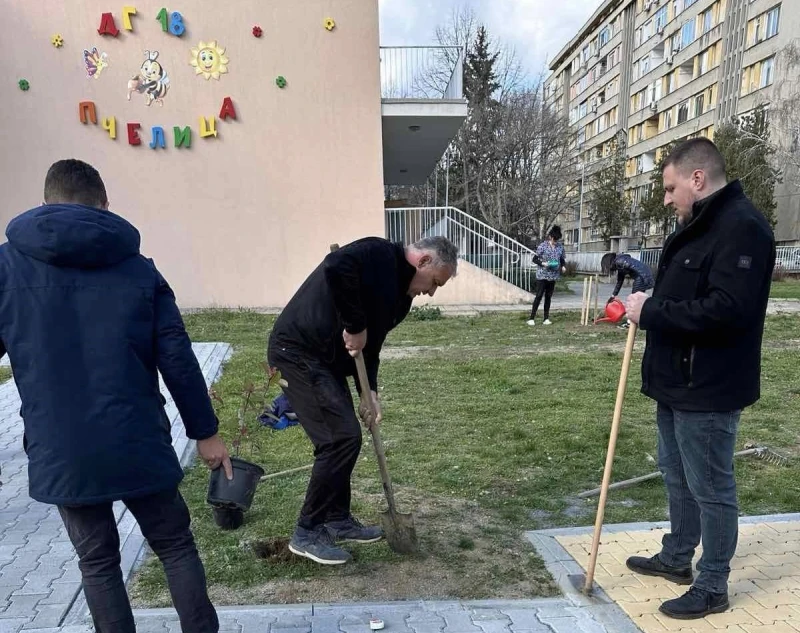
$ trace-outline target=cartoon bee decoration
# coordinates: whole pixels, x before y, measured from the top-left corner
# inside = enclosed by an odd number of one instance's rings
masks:
[[[102,72],[108,65],[108,57],[107,53],[98,53],[97,47],[93,47],[91,51],[87,50],[83,51],[84,64],[87,72],[87,78],[92,79],[90,78],[98,79],[102,73]]]
[[[154,101],[163,106],[163,100],[167,93],[169,88],[169,78],[161,63],[157,61],[159,55],[158,51],[145,51],[145,61],[142,63],[139,74],[129,82],[128,91],[128,99],[133,90],[144,93],[145,97],[145,105],[150,106]],[[134,81],[138,82],[131,91],[131,84]]]

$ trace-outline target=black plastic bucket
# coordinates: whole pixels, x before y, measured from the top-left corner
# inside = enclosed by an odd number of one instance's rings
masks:
[[[244,511],[248,510],[252,503],[257,486],[265,471],[258,465],[236,457],[232,457],[231,462],[233,469],[233,479],[229,481],[226,476],[222,466],[211,472],[207,497],[207,502],[213,506],[234,506]]]

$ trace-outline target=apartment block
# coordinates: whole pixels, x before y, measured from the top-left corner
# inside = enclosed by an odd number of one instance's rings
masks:
[[[626,146],[626,173],[633,218],[626,235],[620,236],[620,248],[651,247],[661,245],[663,228],[637,220],[638,203],[651,193],[650,178],[664,148],[671,142],[700,135],[712,138],[717,125],[774,99],[774,86],[785,77],[779,54],[800,33],[800,2],[791,0],[606,0],[551,62],[552,73],[544,86],[550,106],[567,116],[575,128],[580,170],[576,175],[576,187],[588,192],[592,176],[611,152],[616,138]],[[573,216],[563,220],[567,247],[573,250],[595,251],[609,248],[589,219],[588,196],[580,196]],[[779,201],[776,237],[783,244],[800,243],[800,192],[790,184],[782,184],[775,193]]]

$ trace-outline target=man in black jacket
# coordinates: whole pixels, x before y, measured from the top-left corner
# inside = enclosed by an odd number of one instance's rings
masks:
[[[674,205],[680,228],[664,244],[652,298],[642,293],[631,294],[626,304],[629,319],[648,332],[642,367],[642,392],[658,402],[659,463],[668,493],[671,530],[663,539],[661,552],[651,558],[631,557],[627,566],[642,574],[661,576],[679,584],[694,584],[688,593],[661,606],[662,614],[688,620],[728,609],[727,581],[737,542],[738,514],[733,456],[741,410],[760,398],[760,368],[762,336],[776,252],[773,232],[765,218],[746,197],[738,180],[726,184],[725,163],[713,142],[704,138],[696,138],[679,145],[664,162],[665,205]],[[692,578],[692,558],[702,537],[703,554],[698,564],[699,576]]]
[[[173,601],[185,633],[216,633],[219,629],[217,615],[207,595],[205,574],[190,528],[190,514],[178,488],[184,474],[171,443],[170,426],[159,389],[158,370],[178,407],[188,437],[197,441],[198,453],[210,468],[223,467],[231,479],[231,465],[207,391],[206,384],[170,288],[151,260],[139,254],[140,234],[128,221],[110,211],[103,180],[93,167],[76,159],[55,162],[45,178],[44,205],[14,218],[7,227],[8,242],[0,247],[0,356],[8,352],[21,399],[31,498],[57,507],[78,555],[85,596],[97,633],[135,633],[134,621],[120,568],[120,544],[112,502],[122,500],[136,519],[146,540],[163,563]]]
[[[414,297],[424,294],[431,296],[457,272],[457,248],[442,236],[423,239],[408,247],[378,238],[361,239],[329,254],[298,290],[277,319],[269,339],[268,360],[287,382],[284,391],[315,449],[315,461],[305,500],[289,549],[318,563],[332,565],[345,563],[352,557],[336,541],[374,542],[383,538],[380,527],[364,526],[351,515],[350,478],[361,448],[362,434],[354,409],[347,377],[356,375],[353,357],[362,351],[372,392],[364,395],[355,381],[361,398],[359,414],[367,427],[381,422],[377,390],[379,355],[387,333],[406,317]],[[371,398],[377,412],[377,419],[371,420],[367,398]]]

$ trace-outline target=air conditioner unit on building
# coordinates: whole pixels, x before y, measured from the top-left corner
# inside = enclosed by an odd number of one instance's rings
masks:
[[[673,55],[671,54],[665,58],[665,61],[667,65],[672,65],[673,63]]]
[[[657,101],[655,101],[650,104],[650,109],[655,112],[656,111],[658,110],[658,105]]]
[[[663,35],[665,30],[665,26],[663,25],[658,27],[657,32],[658,35]]]

